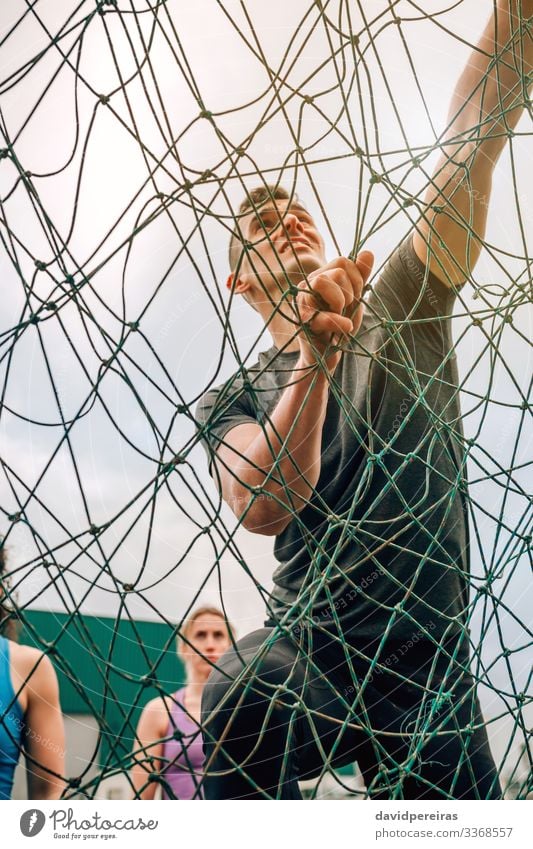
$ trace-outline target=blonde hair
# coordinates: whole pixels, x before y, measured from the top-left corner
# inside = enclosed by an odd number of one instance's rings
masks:
[[[179,633],[177,638],[178,648],[185,642],[184,638],[187,638],[188,634],[194,623],[200,616],[205,615],[215,616],[223,620],[231,637],[235,636],[233,627],[226,617],[223,611],[216,607],[209,605],[203,605],[192,611],[188,617],[184,619]]]

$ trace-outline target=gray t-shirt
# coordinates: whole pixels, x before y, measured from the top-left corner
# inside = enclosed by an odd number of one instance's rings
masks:
[[[271,609],[278,621],[293,622],[303,610],[319,626],[372,638],[386,633],[398,640],[455,637],[465,623],[465,609],[468,602],[468,535],[465,461],[457,376],[450,323],[455,294],[425,268],[414,252],[411,236],[398,248],[368,295],[362,325],[333,375],[322,439],[321,473],[311,501],[276,538],[274,552],[279,564],[275,572]],[[266,422],[291,378],[298,353],[281,353],[274,347],[260,355],[257,363],[203,396],[196,409],[197,424],[210,459],[230,429],[243,422]]]

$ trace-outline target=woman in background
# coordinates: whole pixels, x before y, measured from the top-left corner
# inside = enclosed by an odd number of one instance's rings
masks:
[[[35,648],[17,644],[16,639],[16,626],[11,612],[5,600],[5,552],[0,539],[0,800],[7,800],[11,798],[14,774],[21,751],[25,751],[28,792],[28,799],[55,799],[59,797],[64,786],[64,729],[56,673],[48,657]]]
[[[178,652],[185,666],[187,684],[170,697],[158,697],[146,703],[138,723],[135,762],[131,775],[136,798],[147,800],[154,798],[158,784],[151,776],[161,778],[163,799],[197,800],[202,798],[201,783],[204,759],[201,729],[201,702],[203,690],[212,668],[231,645],[231,631],[221,610],[206,605],[195,610],[186,621],[182,630],[183,638],[178,641]]]

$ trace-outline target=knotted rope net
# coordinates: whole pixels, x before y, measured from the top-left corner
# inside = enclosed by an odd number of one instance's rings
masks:
[[[67,776],[66,794],[96,795],[107,779],[122,773],[127,783],[133,755],[145,760],[148,780],[153,760],[134,743],[139,709],[151,696],[169,694],[169,682],[159,673],[189,612],[203,598],[218,602],[242,634],[257,626],[269,601],[274,564],[268,541],[244,533],[210,481],[193,411],[205,391],[247,368],[270,342],[259,319],[225,290],[227,245],[242,197],[254,186],[280,183],[300,196],[325,234],[330,254],[354,256],[362,245],[371,247],[378,258],[375,280],[395,247],[417,222],[442,139],[450,86],[479,33],[479,3],[410,0],[243,3],[234,0],[185,2],[137,0],[11,0],[2,7],[0,159],[2,303],[1,348],[1,508],[4,545],[10,554],[2,583],[7,601],[35,644],[50,656],[63,681],[68,680],[97,724],[101,743],[82,770]],[[524,798],[530,790],[531,652],[531,206],[527,154],[531,131],[527,109],[495,175],[493,208],[481,261],[455,303],[453,351],[457,358],[469,484],[464,489],[470,527],[470,597],[467,616],[473,650],[472,671],[505,795]],[[445,684],[439,696],[425,703],[410,729],[413,765],[448,693]],[[323,765],[310,793],[319,796],[328,779],[330,793],[372,794],[372,789],[353,788],[333,769],[334,753],[324,751]],[[302,594],[288,617],[302,627],[313,618],[313,597],[327,589],[329,561]],[[414,366],[404,361],[413,382],[390,425],[390,445],[407,425],[416,391]],[[169,629],[164,644],[145,646],[138,626],[144,619],[164,624]],[[123,623],[138,667],[126,673],[114,650]],[[55,636],[45,639],[30,622],[34,609],[51,611],[58,621]],[[95,642],[86,626],[89,615],[115,622],[105,642]],[[69,662],[60,646],[66,628],[73,632],[81,664]],[[401,798],[406,763],[387,778],[390,798]],[[98,671],[98,691],[85,685],[87,657]],[[346,694],[346,722],[366,723]],[[369,661],[369,676],[392,665],[379,655]],[[132,698],[126,704],[117,692],[125,678]],[[415,628],[407,653],[423,638]],[[380,731],[365,725],[370,739]]]

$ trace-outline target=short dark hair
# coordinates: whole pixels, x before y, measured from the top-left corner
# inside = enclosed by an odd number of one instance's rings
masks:
[[[0,634],[11,640],[16,640],[19,632],[19,622],[16,613],[11,606],[6,600],[6,591],[9,587],[8,582],[4,575],[6,563],[6,554],[3,540],[0,536]]]
[[[239,205],[237,217],[239,218],[249,211],[257,210],[267,202],[270,201],[297,199],[297,197],[294,193],[290,193],[283,187],[279,185],[270,185],[266,184],[255,188],[248,192],[243,200]],[[241,240],[238,230],[234,229],[230,237],[229,250],[229,264],[232,272],[237,265],[240,253],[240,244]]]

